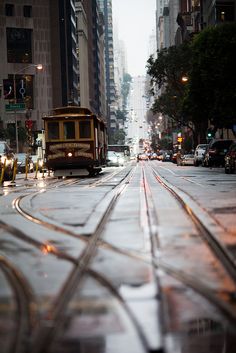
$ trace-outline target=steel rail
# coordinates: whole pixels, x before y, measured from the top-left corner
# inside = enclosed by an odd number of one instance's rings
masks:
[[[11,264],[5,256],[0,254],[0,267],[5,275],[12,288],[14,292],[17,305],[17,313],[16,311],[17,318],[15,321],[17,325],[17,328],[14,333],[14,337],[12,341],[10,351],[11,353],[26,352],[28,351],[30,343],[29,338],[30,334],[37,319],[36,310],[36,304],[33,292],[28,282],[21,272],[16,267]]]
[[[65,283],[61,291],[58,295],[54,303],[54,307],[51,311],[51,325],[46,331],[43,327],[36,333],[36,337],[32,349],[32,353],[41,353],[46,352],[53,340],[57,331],[65,319],[63,315],[69,301],[72,297],[76,289],[81,288],[83,280],[88,271],[95,276],[95,272],[89,270],[88,266],[97,248],[98,241],[119,197],[125,189],[130,181],[127,180],[132,178],[132,174],[127,176],[116,189],[118,188],[98,225],[96,230],[90,239],[89,237],[87,246],[77,261],[77,264]],[[129,310],[128,314],[133,323],[138,333],[144,348],[147,353],[148,351],[148,345],[145,337],[136,320]],[[99,276],[97,273],[96,278],[100,278],[100,282],[106,283],[106,287],[109,287],[110,291],[112,290],[113,294],[116,293],[116,297],[121,298],[118,293],[111,284],[104,276]],[[126,311],[128,307],[125,305]]]

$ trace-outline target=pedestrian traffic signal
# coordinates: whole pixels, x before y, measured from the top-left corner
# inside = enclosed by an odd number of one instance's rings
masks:
[[[178,137],[177,140],[179,143],[183,142],[183,137]]]
[[[10,79],[4,79],[3,82],[4,95],[4,99],[8,99],[9,100],[14,99],[14,81]]]

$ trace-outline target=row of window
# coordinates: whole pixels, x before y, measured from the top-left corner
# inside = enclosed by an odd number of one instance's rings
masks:
[[[15,5],[13,4],[5,4],[5,15],[8,16],[15,16]],[[32,17],[32,6],[28,5],[24,5],[23,8],[23,16],[26,17]]]
[[[50,140],[56,140],[61,139],[59,140],[80,139],[90,139],[91,137],[91,122],[87,120],[84,121],[79,121],[73,122],[75,121],[59,122],[48,122],[47,125],[48,136],[46,137]],[[62,123],[62,129],[60,133],[60,126]]]

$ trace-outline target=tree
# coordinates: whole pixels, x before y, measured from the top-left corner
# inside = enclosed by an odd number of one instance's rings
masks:
[[[109,144],[124,144],[125,142],[125,138],[126,134],[124,130],[122,129],[120,129],[116,131],[110,138]]]
[[[130,88],[130,84],[132,80],[132,78],[130,74],[126,73],[125,73],[123,77],[123,82],[122,84],[121,93],[123,97],[123,110],[125,110],[125,108],[127,105],[127,100],[129,93]]]
[[[236,122],[236,96],[235,92],[236,62],[236,23],[228,23],[214,27],[210,27],[199,33],[194,39],[191,45],[192,55],[192,68],[189,73],[189,82],[188,91],[184,103],[184,110],[187,114],[191,114],[195,124],[201,124],[203,120],[210,122],[215,128],[232,127]]]
[[[151,55],[148,61],[148,73],[151,78],[152,93],[155,95],[156,87],[161,91],[161,94],[157,96],[153,105],[152,109],[154,113],[161,113],[168,116],[170,118],[175,122],[176,126],[184,125],[192,129],[191,118],[183,114],[183,103],[187,88],[187,84],[183,83],[182,78],[188,74],[191,68],[191,61],[192,55],[189,43],[184,43],[177,47],[174,46],[158,51],[158,56],[155,61]]]

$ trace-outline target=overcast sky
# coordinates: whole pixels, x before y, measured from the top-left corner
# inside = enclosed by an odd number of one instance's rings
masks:
[[[145,75],[146,71],[145,67],[149,54],[148,50],[149,46],[149,38],[155,28],[155,20],[156,0],[112,0],[113,18],[113,22],[118,25],[118,35],[119,39],[124,41],[126,46],[127,54],[128,73],[132,75],[132,76]]]

